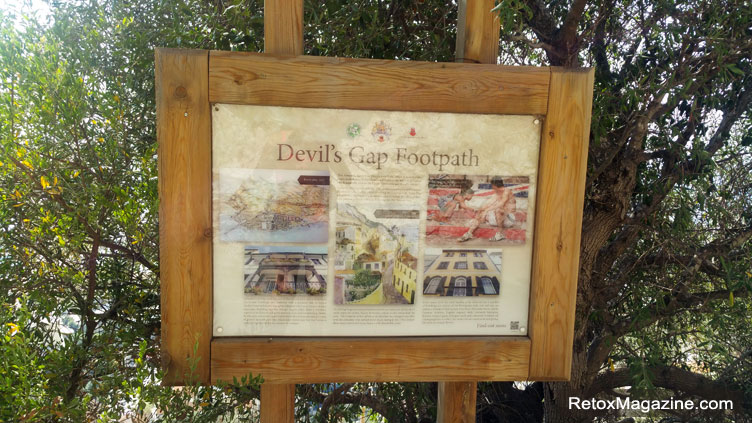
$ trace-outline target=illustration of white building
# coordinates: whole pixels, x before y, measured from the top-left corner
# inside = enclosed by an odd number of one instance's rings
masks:
[[[294,252],[259,253],[253,250],[246,250],[245,259],[245,292],[258,294],[275,292],[285,294],[307,293],[313,295],[323,294],[326,290],[327,254],[317,254]]]

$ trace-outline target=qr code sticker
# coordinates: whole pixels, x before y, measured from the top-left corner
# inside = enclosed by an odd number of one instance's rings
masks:
[[[510,329],[513,330],[519,330],[519,321],[511,321],[510,324]]]

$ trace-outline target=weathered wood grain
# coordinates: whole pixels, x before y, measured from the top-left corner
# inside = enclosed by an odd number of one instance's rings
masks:
[[[264,0],[264,52],[284,55],[303,55],[303,0]]]
[[[233,376],[239,378],[250,373],[254,375],[261,374],[268,383],[310,383],[343,382],[435,381],[439,379],[446,381],[523,380],[527,377],[530,343],[527,338],[511,337],[448,337],[444,338],[394,338],[390,339],[368,338],[257,338],[215,339],[212,343],[212,380],[232,380]]]
[[[264,0],[264,47],[265,53],[284,55],[302,55],[304,46],[303,29],[303,0]],[[292,423],[294,419],[294,403],[295,385],[290,383],[285,385],[270,385],[262,387],[261,398],[261,423]]]
[[[194,380],[206,383],[210,381],[210,349],[212,317],[211,252],[211,127],[208,94],[208,51],[157,49],[155,53],[156,65],[157,132],[159,147],[159,206],[162,351],[166,375],[162,382],[167,385],[182,384],[187,381],[190,360],[197,360],[195,374],[190,375]]]
[[[495,0],[458,0],[459,10],[455,58],[458,63],[473,63],[496,64],[499,50],[499,35],[500,31],[499,20],[491,10],[494,6]],[[475,410],[477,382],[439,382],[438,421],[442,423],[457,422],[475,422]]]
[[[532,343],[529,380],[566,380],[570,379],[582,219],[588,145],[592,104],[593,70],[565,70],[552,68],[549,104],[546,120],[542,130],[534,240],[529,333]]]
[[[459,11],[456,51],[456,58],[457,62],[496,64],[499,53],[500,21],[496,12],[491,12],[495,5],[495,0],[462,0],[458,1]]]
[[[304,56],[291,57],[252,53],[210,52],[210,101],[214,103],[250,104],[299,107],[436,112],[522,114],[546,114],[548,87],[550,77],[548,68],[522,67],[508,67],[492,65],[332,58]]]
[[[260,391],[260,407],[261,405],[260,419],[262,423],[295,423],[294,405],[295,401],[295,384],[280,384],[262,383]]]
[[[477,382],[439,382],[438,389],[437,418],[437,423],[474,423],[477,397]]]

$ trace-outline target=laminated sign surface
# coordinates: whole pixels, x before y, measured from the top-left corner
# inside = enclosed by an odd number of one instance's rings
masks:
[[[213,230],[214,336],[410,336],[433,335],[526,335],[531,272],[533,216],[541,127],[535,116],[375,111],[216,104],[212,108]]]

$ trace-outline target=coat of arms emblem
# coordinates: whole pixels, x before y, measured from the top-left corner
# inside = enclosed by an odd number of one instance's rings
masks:
[[[391,127],[384,121],[378,121],[374,126],[371,132],[372,135],[376,141],[381,142],[387,141],[391,135]]]

